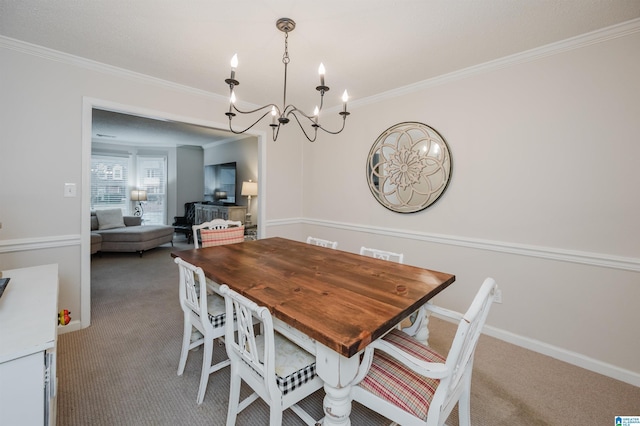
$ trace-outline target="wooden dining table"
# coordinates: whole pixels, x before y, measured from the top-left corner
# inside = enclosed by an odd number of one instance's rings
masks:
[[[360,362],[360,354],[369,343],[381,337],[428,301],[455,281],[454,275],[313,245],[278,237],[274,237],[240,243],[172,252],[173,256],[202,268],[208,280],[217,285],[224,284],[260,305],[268,307],[273,316],[276,329],[316,356],[316,371],[325,384],[324,413],[323,425],[349,425],[351,408],[350,390]]]

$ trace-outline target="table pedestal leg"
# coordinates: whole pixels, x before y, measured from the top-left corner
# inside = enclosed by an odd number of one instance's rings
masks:
[[[428,324],[429,322],[429,316],[425,309],[420,309],[417,315],[422,315],[422,318],[416,318],[416,321],[421,321],[420,327],[418,329],[415,335],[415,339],[428,346],[429,334]]]
[[[334,388],[325,384],[324,389],[326,394],[323,403],[325,416],[323,420],[323,426],[334,425],[342,425],[346,426],[350,425],[351,400],[350,397],[351,386],[340,388]]]
[[[323,405],[325,417],[322,424],[325,426],[350,426],[351,398],[350,394],[351,390],[351,384],[356,375],[358,369],[360,356],[356,354],[350,358],[346,358],[321,344],[316,344],[316,363],[317,373],[324,382],[325,397],[323,401]]]

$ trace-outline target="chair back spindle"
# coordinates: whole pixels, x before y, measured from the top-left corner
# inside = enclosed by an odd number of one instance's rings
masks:
[[[369,248],[362,246],[360,250],[360,255],[367,256],[388,261],[393,261],[401,264],[403,263],[404,255],[403,253],[399,253],[371,248]]]
[[[481,332],[493,302],[497,286],[492,278],[487,278],[478,292],[472,303],[460,322],[446,361],[447,366],[452,372],[449,378],[445,379],[441,385],[445,385],[448,389],[448,392],[444,393],[447,397],[444,402],[445,407],[451,404],[454,397],[459,394],[459,390],[464,385],[463,378],[467,375],[471,377],[474,355]]]
[[[309,236],[306,241],[309,244],[311,244],[319,246],[333,249],[337,249],[338,243],[337,241],[332,241]]]
[[[192,226],[192,230],[194,239],[194,246],[197,250],[201,244],[204,247],[242,242],[244,241],[244,225],[239,221],[233,221],[221,219],[215,219],[211,221]]]
[[[200,383],[197,398],[198,405],[203,402],[210,374],[229,365],[231,361],[225,360],[212,364],[214,347],[213,343],[215,339],[222,338],[225,332],[224,324],[226,320],[224,302],[221,297],[211,290],[213,294],[208,294],[208,286],[203,270],[178,257],[174,259],[179,268],[179,299],[184,318],[182,346],[178,369],[178,376],[183,374],[188,356],[190,350],[200,346],[204,346]],[[232,328],[234,322],[230,321]]]
[[[230,395],[228,408],[227,425],[234,425],[239,412],[260,396],[270,407],[270,425],[275,426],[282,424],[282,411],[290,408],[308,425],[315,425],[316,421],[296,403],[324,385],[315,372],[315,357],[274,331],[273,321],[270,311],[232,290],[226,285],[220,285],[220,293],[224,296],[227,318],[235,316],[237,324],[237,334],[232,326],[227,325],[225,342],[231,363]],[[240,403],[241,380],[246,382],[255,392]],[[255,334],[255,323],[260,323],[260,335]]]

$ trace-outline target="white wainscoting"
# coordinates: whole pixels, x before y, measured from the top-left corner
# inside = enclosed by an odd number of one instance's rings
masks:
[[[484,240],[382,227],[373,227],[341,222],[296,218],[283,219],[267,221],[266,227],[288,226],[306,224],[399,238],[403,238],[484,250],[488,250],[560,261],[570,262],[637,272],[640,271],[640,258],[624,258],[595,253],[591,253]],[[618,380],[640,387],[640,374],[561,348],[490,326],[486,326],[484,330],[485,334],[516,345]],[[56,236],[0,241],[0,253],[35,250],[81,245],[81,235]],[[81,325],[76,323],[59,329],[60,333],[78,330]]]

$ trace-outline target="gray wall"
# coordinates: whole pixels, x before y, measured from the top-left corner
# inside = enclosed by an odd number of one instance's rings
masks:
[[[236,200],[236,204],[246,206],[248,203],[248,198],[240,195],[243,181],[251,180],[257,183],[258,179],[258,143],[256,137],[249,137],[241,140],[223,143],[213,144],[205,148],[204,157],[204,164],[207,165],[231,162],[236,162],[236,172],[237,190],[238,196]],[[258,221],[258,203],[256,197],[252,197],[251,210],[252,218],[252,222],[255,226]]]
[[[188,202],[199,201],[203,201],[204,187],[204,152],[201,147],[191,146],[181,146],[177,148],[177,157],[176,196],[177,202],[176,209],[178,217],[184,215],[184,204]]]

